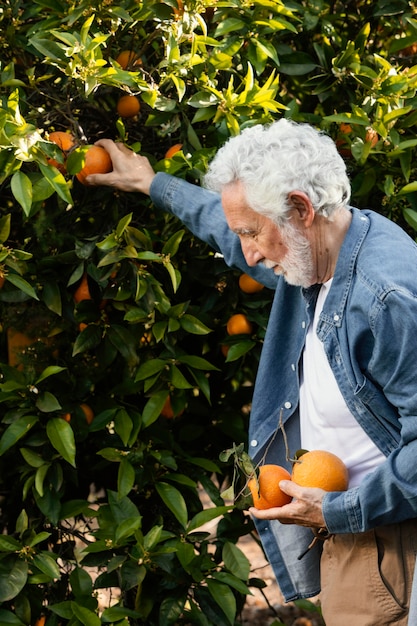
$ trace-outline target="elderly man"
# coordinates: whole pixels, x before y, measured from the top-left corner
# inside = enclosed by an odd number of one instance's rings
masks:
[[[178,216],[196,235],[222,253],[226,262],[276,290],[253,395],[248,449],[255,460],[261,460],[286,465],[285,441],[275,433],[281,413],[290,449],[325,449],[340,456],[349,469],[349,489],[342,493],[300,487],[286,480],[280,485],[293,499],[288,505],[263,511],[251,509],[267,555],[286,600],[316,596],[321,589],[322,610],[327,626],[370,626],[407,625],[417,546],[417,381],[415,371],[417,348],[417,246],[405,232],[381,215],[349,206],[350,186],[344,163],[331,139],[310,126],[282,119],[269,126],[256,125],[231,139],[218,151],[204,180],[209,191],[163,173],[155,174],[147,159],[108,139],[98,142],[111,154],[113,173],[90,176],[88,182],[149,194],[156,206]],[[307,551],[313,537],[312,530],[328,538]]]

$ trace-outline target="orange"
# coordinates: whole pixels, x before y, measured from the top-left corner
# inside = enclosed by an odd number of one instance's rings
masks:
[[[46,621],[46,616],[41,616],[36,620],[35,625],[36,626],[44,626]]]
[[[84,300],[91,300],[92,298],[89,288],[88,281],[87,273],[84,273],[78,286],[73,295],[74,300],[76,304]]]
[[[264,285],[260,283],[247,274],[242,274],[239,278],[239,286],[242,291],[249,294],[254,293],[261,291],[264,287]]]
[[[371,147],[375,146],[379,139],[378,133],[372,128],[370,126],[366,131],[365,142],[370,143],[371,143]]]
[[[120,117],[126,118],[130,118],[135,116],[139,113],[140,109],[140,103],[137,97],[133,95],[123,95],[119,100],[117,104],[117,112]]]
[[[85,155],[85,165],[76,175],[77,179],[84,185],[88,185],[85,178],[91,174],[102,173],[107,173],[112,171],[112,162],[110,157],[106,150],[99,146],[91,145],[88,149]]]
[[[348,123],[346,123],[344,122],[340,124],[340,131],[344,134],[350,134],[352,131],[352,126]]]
[[[70,422],[72,417],[70,412],[66,412],[65,414],[61,415],[61,418],[65,421],[69,423]]]
[[[170,147],[165,154],[165,158],[168,159],[172,157],[173,156],[182,149],[183,145],[182,143],[177,143]]]
[[[224,357],[227,357],[229,350],[230,350],[230,346],[226,344],[221,344],[221,351]]]
[[[69,152],[76,144],[76,139],[71,133],[62,131],[55,131],[49,134],[49,141],[54,143],[63,151],[64,161]],[[57,168],[62,173],[66,173],[65,161],[63,164],[57,161],[58,160],[52,158],[48,158],[47,160],[49,164]]]
[[[93,420],[95,415],[93,410],[89,405],[85,403],[80,403],[80,407],[84,413],[87,424],[91,424]]]
[[[133,66],[142,65],[142,62],[135,51],[131,50],[124,50],[120,52],[116,58],[116,62],[125,70]]]
[[[292,472],[292,480],[297,484],[304,487],[317,487],[329,491],[345,491],[348,487],[348,471],[345,465],[341,459],[333,453],[322,450],[314,450],[304,453],[294,462]]]
[[[251,334],[253,329],[252,325],[245,314],[239,313],[231,316],[227,323],[227,327],[226,327],[228,335],[243,334]]]
[[[69,132],[55,131],[49,134],[49,141],[53,142],[60,147],[63,152],[67,152],[71,150],[75,145],[76,141],[74,136]]]
[[[254,477],[250,478],[248,482],[248,486],[251,492],[254,506],[259,509],[266,509],[274,507],[281,507],[291,502],[292,497],[286,494],[280,489],[279,484],[280,480],[290,480],[291,476],[289,472],[281,466],[272,464],[266,464],[259,467],[259,473],[258,478]]]
[[[182,415],[183,411],[178,412],[180,413],[175,414],[173,409],[171,400],[170,396],[168,396],[161,411],[161,415],[167,419],[171,419],[175,417],[180,417],[178,416]]]

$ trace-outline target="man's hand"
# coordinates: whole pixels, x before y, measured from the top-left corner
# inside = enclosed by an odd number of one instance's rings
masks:
[[[92,174],[86,178],[87,185],[102,185],[114,187],[122,191],[133,192],[140,192],[149,195],[150,187],[155,173],[147,158],[136,154],[130,149],[122,143],[116,143],[109,139],[101,139],[94,144],[106,149],[112,161],[113,169],[111,172],[104,174]]]
[[[294,498],[292,502],[282,507],[278,507],[262,510],[252,507],[248,511],[259,519],[276,519],[285,524],[296,524],[309,527],[321,528],[325,526],[325,522],[322,512],[322,501],[326,492],[322,489],[301,487],[292,481],[288,480],[284,480],[279,483],[280,488],[286,493]]]

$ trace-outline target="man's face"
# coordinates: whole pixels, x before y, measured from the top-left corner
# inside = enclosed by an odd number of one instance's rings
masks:
[[[249,266],[254,266],[261,263],[270,268],[277,274],[282,274],[287,282],[292,285],[306,287],[310,286],[313,282],[313,263],[310,243],[303,233],[291,223],[279,228],[271,219],[256,212],[248,206],[242,184],[237,182],[226,186],[222,193],[222,202],[224,211],[229,228],[239,236],[243,253]]]

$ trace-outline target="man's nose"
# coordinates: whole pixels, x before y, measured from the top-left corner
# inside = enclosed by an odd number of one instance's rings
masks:
[[[245,239],[241,241],[242,251],[244,255],[246,261],[249,266],[255,266],[264,258],[258,248],[257,243],[249,239]]]

